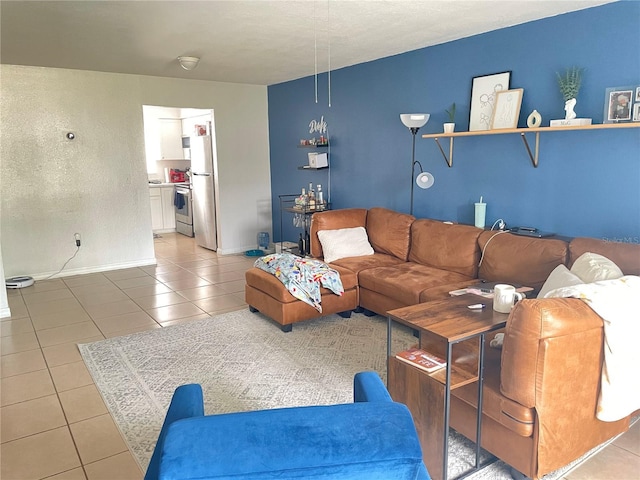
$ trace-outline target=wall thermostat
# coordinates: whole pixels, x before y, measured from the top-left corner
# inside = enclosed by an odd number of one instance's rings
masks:
[[[35,283],[33,278],[29,276],[16,276],[18,277],[13,277],[5,279],[6,288],[10,288],[13,289],[29,287]]]

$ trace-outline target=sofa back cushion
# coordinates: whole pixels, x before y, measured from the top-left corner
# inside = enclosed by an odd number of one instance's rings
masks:
[[[370,243],[376,252],[392,255],[406,262],[409,252],[411,226],[415,219],[412,215],[397,212],[384,208],[376,207],[370,209],[367,214],[366,223],[366,228]]]
[[[318,258],[323,257],[323,250],[317,234],[318,230],[334,230],[358,227],[366,227],[367,209],[353,208],[351,209],[343,209],[321,212],[316,213],[312,215],[310,231],[310,252],[312,256]]]
[[[491,282],[497,282],[516,283],[536,289],[540,289],[553,270],[560,264],[566,264],[568,256],[568,245],[564,240],[520,236],[505,232],[495,231],[485,231],[479,236],[478,241],[481,252],[484,251],[479,269],[479,278]]]
[[[617,242],[580,237],[572,240],[569,245],[570,258],[569,263],[570,269],[577,259],[586,252],[590,252],[599,254],[614,262],[622,271],[626,275],[640,275],[640,244]]]
[[[479,251],[477,243],[478,236],[483,231],[473,226],[444,223],[440,221],[429,219],[419,219],[414,221],[411,227],[411,244],[409,256],[409,261],[465,275],[471,278],[475,278],[477,274],[477,266],[479,259]]]

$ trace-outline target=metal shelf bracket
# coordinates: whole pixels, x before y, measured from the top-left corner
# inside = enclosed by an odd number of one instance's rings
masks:
[[[445,161],[450,168],[452,167],[453,155],[453,137],[449,137],[449,154],[448,158],[439,141],[439,137],[435,137],[434,139]]]
[[[539,140],[540,132],[535,132],[535,153],[532,153],[531,149],[527,140],[526,135],[523,131],[520,134],[523,141],[529,157],[531,161],[534,168],[538,167],[539,160],[538,156],[539,152]]]

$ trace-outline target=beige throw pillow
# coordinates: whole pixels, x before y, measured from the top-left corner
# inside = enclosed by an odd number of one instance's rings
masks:
[[[330,263],[341,258],[371,255],[375,252],[368,240],[368,236],[364,227],[356,227],[334,230],[321,230],[317,232],[318,237],[322,247],[325,262]]]
[[[558,288],[569,287],[585,283],[577,275],[573,273],[564,265],[560,264],[553,270],[545,282],[536,298],[545,298],[546,294]]]
[[[571,272],[579,277],[583,283],[591,283],[596,281],[617,279],[625,275],[614,262],[603,256],[595,253],[587,252],[577,258],[571,268]]]

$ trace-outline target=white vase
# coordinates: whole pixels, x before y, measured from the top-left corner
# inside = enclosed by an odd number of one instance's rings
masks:
[[[577,102],[575,98],[573,98],[566,101],[564,109],[566,113],[565,118],[565,120],[570,120],[575,119],[577,115],[574,111],[575,106]]]
[[[454,132],[455,124],[456,123],[444,123],[443,125],[444,129],[444,133],[450,133]]]

